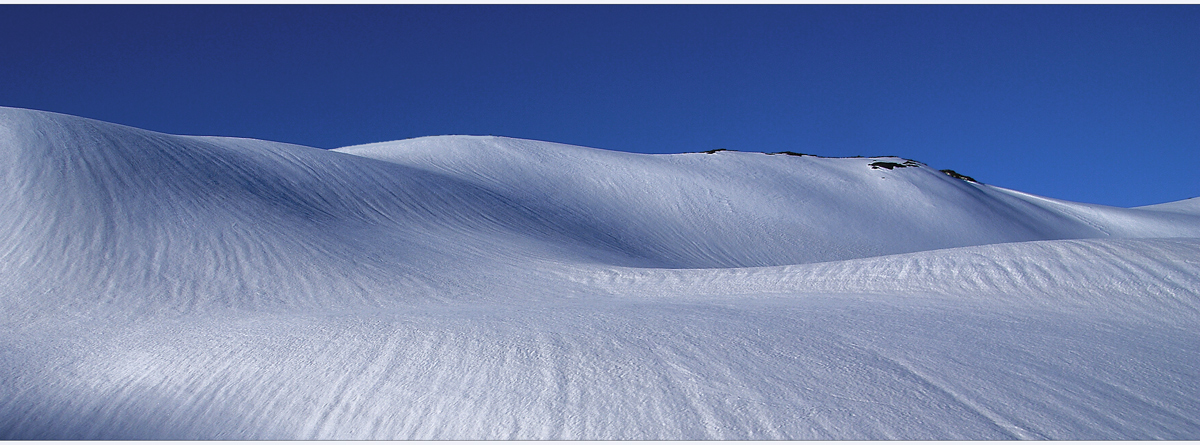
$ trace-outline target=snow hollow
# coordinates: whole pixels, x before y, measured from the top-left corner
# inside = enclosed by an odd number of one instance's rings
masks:
[[[0,107],[0,439],[1200,439],[1200,203],[1197,199],[1132,209],[1066,202],[973,182],[900,157],[842,158],[739,152],[644,155],[501,137],[440,136],[326,150],[250,139],[175,136],[53,113]]]

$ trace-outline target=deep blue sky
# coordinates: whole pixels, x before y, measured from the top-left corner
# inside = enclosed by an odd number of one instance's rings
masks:
[[[1056,198],[1121,206],[1144,205],[1200,196],[1196,167],[1200,151],[1200,5],[1146,6],[815,6],[480,6],[34,6],[0,5],[0,105],[55,111],[170,133],[251,137],[327,148],[439,134],[493,134],[636,152],[667,153],[723,148],[747,151],[796,151],[829,156],[896,155],[959,171],[987,183]]]

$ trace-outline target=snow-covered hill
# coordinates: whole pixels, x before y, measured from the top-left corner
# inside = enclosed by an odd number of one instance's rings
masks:
[[[600,245],[632,259],[645,259],[651,267],[745,267],[818,262],[993,243],[1071,238],[1200,236],[1200,226],[1194,218],[1052,200],[952,178],[927,166],[880,168],[871,164],[906,162],[896,158],[829,158],[732,152],[644,155],[505,138],[446,136],[349,147],[336,150],[448,176],[508,197],[532,213],[555,217],[562,233],[589,234],[588,245]]]
[[[246,139],[173,136],[53,113],[0,108],[0,396],[0,438],[300,439],[305,438],[565,439],[1200,438],[1200,351],[1200,215],[1193,200],[1129,209],[1066,202],[966,181],[900,158],[835,158],[735,152],[645,155],[496,137],[441,136],[328,150]]]

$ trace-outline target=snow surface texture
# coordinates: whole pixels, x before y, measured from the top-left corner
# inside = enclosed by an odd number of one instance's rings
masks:
[[[71,439],[1200,439],[1200,200],[1126,209],[1059,201],[953,178],[923,165],[871,169],[872,162],[905,163],[900,158],[830,158],[733,152],[643,155],[497,137],[434,137],[328,150],[246,139],[173,136],[53,113],[2,108],[0,120],[0,439]]]

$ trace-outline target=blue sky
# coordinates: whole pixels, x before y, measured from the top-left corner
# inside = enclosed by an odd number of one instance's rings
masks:
[[[169,133],[251,137],[327,148],[439,134],[493,134],[636,152],[665,153],[726,149],[749,151],[795,151],[829,156],[898,155],[970,175],[984,182],[1055,198],[1120,206],[1144,205],[1200,196],[1194,160],[1200,150],[1200,5],[1133,6],[1017,5],[1000,6],[790,5],[760,6],[490,6],[160,6],[0,5],[0,105],[67,113]]]

